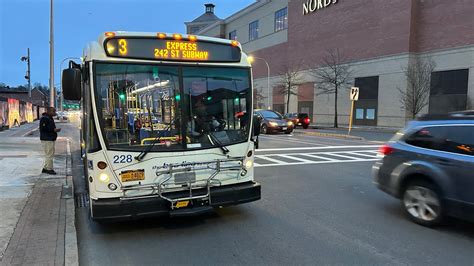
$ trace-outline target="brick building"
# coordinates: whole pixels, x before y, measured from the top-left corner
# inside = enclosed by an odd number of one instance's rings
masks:
[[[334,94],[323,94],[313,70],[320,69],[329,51],[338,51],[341,56],[340,64],[350,66],[351,73],[348,84],[338,94],[338,117],[341,124],[348,124],[350,111],[349,88],[354,85],[360,88],[360,99],[355,105],[353,122],[357,125],[403,126],[410,117],[400,100],[402,91],[406,91],[408,82],[405,70],[416,61],[422,60],[435,62],[430,77],[431,87],[428,97],[428,104],[420,113],[437,113],[474,108],[474,15],[474,6],[470,0],[281,0],[259,0],[225,19],[219,19],[192,33],[195,34],[234,39],[242,43],[244,51],[257,59],[253,64],[254,86],[265,99],[258,105],[266,106],[269,101],[271,108],[282,112],[286,111],[286,97],[280,93],[277,84],[282,73],[289,67],[296,67],[300,72],[303,81],[294,88],[298,95],[291,95],[288,109],[292,112],[308,112],[316,124],[331,124],[334,116]],[[270,68],[270,89],[267,85],[267,68],[265,60]]]

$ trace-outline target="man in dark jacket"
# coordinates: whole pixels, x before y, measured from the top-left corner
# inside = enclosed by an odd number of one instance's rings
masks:
[[[54,175],[57,173],[53,169],[53,162],[55,151],[55,142],[57,138],[57,133],[62,129],[56,128],[53,116],[56,116],[56,109],[53,107],[47,107],[47,112],[43,113],[41,118],[39,127],[40,131],[40,138],[45,154],[45,161],[42,173],[45,173]]]

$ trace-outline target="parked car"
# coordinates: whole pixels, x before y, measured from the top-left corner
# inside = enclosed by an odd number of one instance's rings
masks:
[[[307,129],[309,126],[310,122],[311,122],[308,114],[306,113],[288,113],[284,115],[284,118],[288,120],[293,122],[295,129],[297,126],[301,126],[305,129]]]
[[[441,116],[425,116],[416,121],[410,122],[406,128],[397,134],[386,144],[381,147],[379,151],[382,158],[373,166],[374,182],[380,189],[395,197],[400,198],[405,212],[411,220],[421,225],[432,226],[439,224],[444,216],[453,216],[474,221],[474,112],[459,112]]]
[[[68,113],[63,111],[58,111],[57,114],[56,119],[60,122],[67,122],[68,120]]]
[[[294,126],[293,122],[285,120],[281,114],[272,110],[255,110],[255,113],[258,117],[261,122],[261,134],[268,134],[278,132],[283,132],[286,134],[292,133]]]

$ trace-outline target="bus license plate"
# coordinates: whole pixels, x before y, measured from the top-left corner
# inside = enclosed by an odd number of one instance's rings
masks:
[[[178,201],[175,206],[175,208],[183,208],[188,206],[189,204],[189,200],[185,200],[187,201]]]
[[[145,179],[144,170],[142,169],[140,170],[133,170],[123,171],[121,174],[121,178],[122,182],[137,181],[143,180]]]

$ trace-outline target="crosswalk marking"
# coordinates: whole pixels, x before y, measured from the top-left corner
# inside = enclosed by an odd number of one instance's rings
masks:
[[[328,155],[337,157],[344,158],[352,160],[358,160],[361,158],[352,157],[354,156],[349,156],[337,153],[325,153]]]
[[[281,157],[297,161],[311,163],[312,161],[297,157],[288,155],[282,155],[280,154],[277,156]]]
[[[295,151],[312,150],[316,150],[337,149],[342,149],[357,148],[355,149],[364,148],[378,148],[381,146],[379,145],[349,145],[341,146],[343,145],[339,146],[326,146],[306,147],[301,147],[281,148],[257,149],[256,152],[258,153],[262,152],[279,151]]]
[[[324,157],[312,154],[303,154],[303,156],[306,156],[318,159],[330,161],[338,161],[337,159],[327,158],[329,157]]]
[[[336,163],[363,162],[378,161],[376,150],[353,150],[349,151],[331,151],[303,153],[275,154],[255,155],[255,159],[259,162],[255,163],[255,167],[283,166],[294,165],[313,164]]]
[[[371,158],[376,158],[377,156],[375,151],[373,154],[373,155],[368,154],[364,154],[364,152],[348,152],[346,153],[358,156],[363,156]]]
[[[270,158],[266,156],[261,155],[257,155],[259,156],[255,156],[258,158],[273,162],[277,164],[284,164],[288,162],[281,161],[276,159]]]

